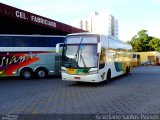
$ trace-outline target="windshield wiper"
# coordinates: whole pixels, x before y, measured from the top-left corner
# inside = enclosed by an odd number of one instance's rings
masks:
[[[82,39],[83,39],[83,37],[81,37],[81,40],[80,42],[76,54],[75,54],[75,57],[78,65],[78,61],[82,59],[82,62],[83,62],[85,68],[86,68],[86,65],[83,56],[82,56],[82,49],[81,52],[80,52],[80,47],[81,47]],[[81,53],[79,54],[79,53]],[[79,58],[80,57],[80,58]]]
[[[82,61],[84,65],[85,69],[86,67],[86,65],[84,59],[82,55],[82,49],[80,55],[80,61],[82,58]]]
[[[77,51],[75,55],[75,57],[78,63],[79,58],[79,54],[80,46],[82,42],[83,37],[82,36],[77,50]]]

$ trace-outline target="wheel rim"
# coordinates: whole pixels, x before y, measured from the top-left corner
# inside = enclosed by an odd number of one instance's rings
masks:
[[[24,74],[25,79],[26,78],[30,78],[31,77],[31,73],[29,71],[25,71]]]
[[[42,78],[46,76],[45,71],[41,70],[39,72],[38,70],[38,75],[41,79]]]

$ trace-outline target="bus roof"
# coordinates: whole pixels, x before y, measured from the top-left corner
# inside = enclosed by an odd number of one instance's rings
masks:
[[[16,34],[0,34],[0,37],[5,36],[13,36],[14,37],[15,36],[24,37],[22,36],[27,37],[67,37],[63,35],[64,36],[60,35],[42,35],[38,34],[28,35],[24,35],[20,34],[22,35]]]
[[[87,32],[82,32],[84,33],[77,33],[69,34],[66,36],[71,36],[84,35],[101,35],[99,34]]]
[[[83,32],[81,33],[77,33],[69,34],[66,36],[71,36],[84,35],[94,35],[107,36],[107,37],[115,40],[125,44],[131,46],[131,45],[119,39],[117,39],[112,36],[98,33],[93,33],[87,32]]]
[[[105,36],[111,39],[112,40],[117,41],[131,48],[133,47],[129,44],[121,40],[120,40],[108,35],[95,33],[85,32],[81,33],[76,33],[66,35],[68,36],[72,36],[85,35],[94,35]]]

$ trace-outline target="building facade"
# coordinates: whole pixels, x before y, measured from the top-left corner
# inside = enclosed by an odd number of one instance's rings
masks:
[[[118,20],[112,15],[106,12],[100,12],[102,13],[95,12],[86,17],[82,19],[74,21],[72,25],[81,29],[91,32],[106,34],[114,37],[118,39],[118,35],[119,37],[118,32],[119,32],[118,29]]]

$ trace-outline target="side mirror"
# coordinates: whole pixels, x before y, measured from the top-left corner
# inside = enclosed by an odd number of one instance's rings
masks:
[[[56,44],[56,53],[60,53],[60,46],[65,44],[63,43],[60,43]]]
[[[100,53],[101,51],[101,43],[98,43],[97,52]]]

